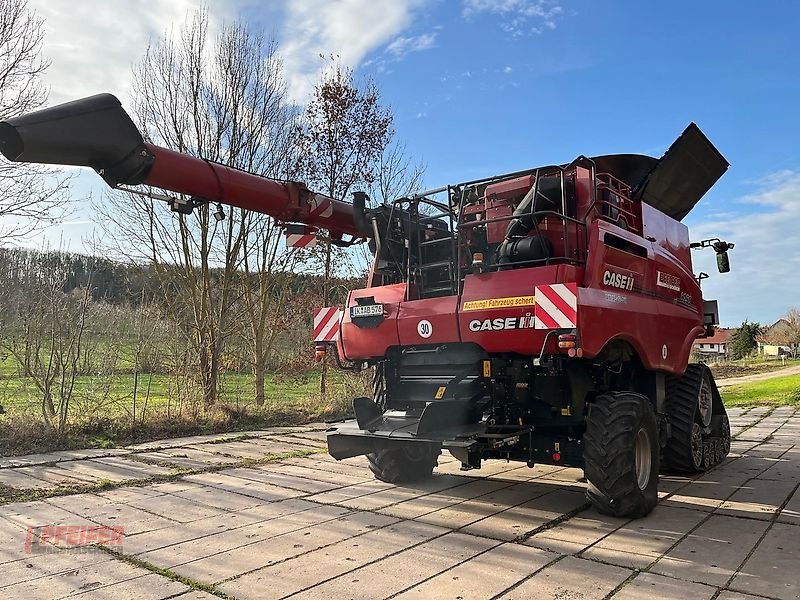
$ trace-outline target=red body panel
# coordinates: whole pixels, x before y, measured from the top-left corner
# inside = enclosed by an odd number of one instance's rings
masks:
[[[401,302],[397,324],[401,345],[412,345],[460,342],[456,311],[457,307],[457,296],[443,297]],[[430,326],[423,324],[419,324],[425,320]]]
[[[525,269],[502,271],[477,275],[466,275],[458,317],[462,341],[476,343],[489,352],[513,352],[527,355],[540,353],[547,331],[533,329],[533,325],[524,321],[521,329],[519,319],[527,315],[533,316],[535,308],[533,300],[536,285],[575,281],[582,276],[582,270],[568,265],[552,265]],[[472,322],[511,318],[517,319],[514,329],[497,329],[472,331],[477,327]],[[477,308],[483,300],[496,301],[493,308]],[[515,306],[504,306],[504,304],[518,304]],[[506,300],[511,298],[528,300]]]
[[[406,293],[406,283],[350,291],[348,295],[347,306],[344,311],[340,328],[339,345],[340,352],[349,360],[376,358],[384,356],[389,347],[400,345],[397,327],[397,319],[400,303]],[[384,304],[384,321],[374,328],[360,328],[353,323],[350,317],[349,307],[356,305],[356,298],[373,297],[377,303]]]

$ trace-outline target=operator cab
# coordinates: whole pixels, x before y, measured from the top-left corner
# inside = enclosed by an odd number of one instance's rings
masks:
[[[566,166],[553,166],[441,188],[408,198],[402,198],[373,210],[374,225],[377,230],[370,247],[376,258],[371,277],[371,286],[408,282],[407,300],[458,295],[466,274],[508,270],[544,265],[559,264],[584,265],[587,257],[587,226],[593,219],[602,219],[639,236],[642,229],[641,202],[632,199],[631,186],[607,173],[598,173],[592,159],[581,157]]]

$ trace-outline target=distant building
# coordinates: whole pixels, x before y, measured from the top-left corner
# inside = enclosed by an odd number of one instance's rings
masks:
[[[791,325],[786,319],[780,319],[764,329],[764,332],[756,338],[759,354],[766,356],[797,356],[800,351],[800,344],[791,341],[796,338]]]
[[[711,337],[697,339],[694,345],[695,351],[701,355],[708,358],[719,357],[727,357],[728,352],[727,345],[728,347],[729,336],[736,330],[727,328],[717,328],[714,335]]]

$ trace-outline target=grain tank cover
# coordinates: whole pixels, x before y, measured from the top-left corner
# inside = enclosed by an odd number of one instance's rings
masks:
[[[727,170],[729,163],[707,138],[695,123],[691,123],[635,189],[634,195],[650,205],[677,220],[682,220],[705,194]]]

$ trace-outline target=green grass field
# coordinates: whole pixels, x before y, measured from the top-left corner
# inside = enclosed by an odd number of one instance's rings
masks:
[[[720,391],[726,406],[738,406],[769,405],[774,406],[783,405],[800,406],[800,375],[791,375],[760,381],[751,382],[724,388]]]

